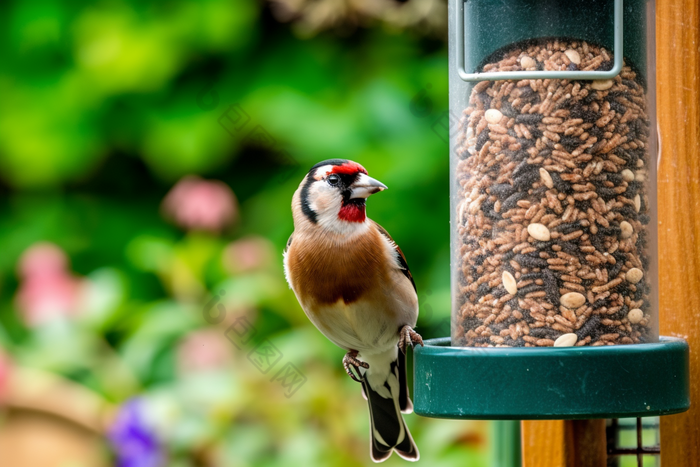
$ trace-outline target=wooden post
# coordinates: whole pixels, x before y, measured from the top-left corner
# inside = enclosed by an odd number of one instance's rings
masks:
[[[565,422],[566,434],[567,438],[568,454],[570,460],[567,466],[580,467],[605,467],[607,464],[607,453],[605,429],[605,419],[596,419],[594,420],[573,420]]]
[[[523,467],[605,467],[607,463],[605,428],[605,419],[597,420],[572,420],[522,421]]]
[[[677,467],[696,466],[700,457],[700,7],[697,0],[657,0],[657,95],[658,113],[661,131],[662,153],[659,169],[658,182],[660,325],[660,334],[686,338],[690,346],[691,408],[685,413],[661,418],[660,428],[661,444],[661,465]]]
[[[522,421],[522,449],[523,451],[522,462],[523,467],[562,467],[567,465],[567,457],[565,451],[566,438],[565,431],[565,422],[561,420],[546,420],[542,421]]]

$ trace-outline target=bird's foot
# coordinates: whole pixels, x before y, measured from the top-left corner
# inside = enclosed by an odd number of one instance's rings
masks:
[[[358,359],[357,360],[358,350],[349,350],[343,358],[343,366],[346,372],[354,381],[358,382],[362,382],[362,376],[360,375],[359,368],[360,367],[367,369],[369,368],[369,364]]]
[[[400,333],[400,338],[398,344],[399,349],[405,354],[407,349],[409,345],[413,348],[417,344],[424,345],[422,337],[417,333],[410,327],[410,326],[406,325],[401,328]]]

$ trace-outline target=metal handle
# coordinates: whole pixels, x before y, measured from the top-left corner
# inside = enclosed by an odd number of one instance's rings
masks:
[[[456,46],[458,75],[461,79],[467,82],[503,80],[536,79],[581,79],[588,80],[611,79],[619,74],[623,66],[623,0],[614,0],[614,60],[613,69],[606,71],[515,71],[497,72],[469,73],[464,69],[465,59],[464,50],[465,46],[464,39],[465,26],[464,11],[464,0],[454,0],[456,4],[456,25],[457,37]]]

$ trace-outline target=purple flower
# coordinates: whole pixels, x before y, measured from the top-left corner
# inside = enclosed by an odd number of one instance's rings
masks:
[[[145,421],[143,401],[135,398],[126,402],[120,409],[114,422],[109,431],[108,436],[117,455],[117,467],[159,467],[164,465],[164,455],[161,445],[154,432]]]

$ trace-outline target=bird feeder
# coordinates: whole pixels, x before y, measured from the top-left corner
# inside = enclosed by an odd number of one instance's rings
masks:
[[[476,419],[579,419],[651,416],[681,412],[689,408],[688,347],[684,340],[658,336],[656,169],[660,152],[656,124],[654,0],[450,0],[449,39],[450,112],[453,119],[450,135],[451,179],[452,337],[427,341],[415,354],[415,412],[425,416]]]

